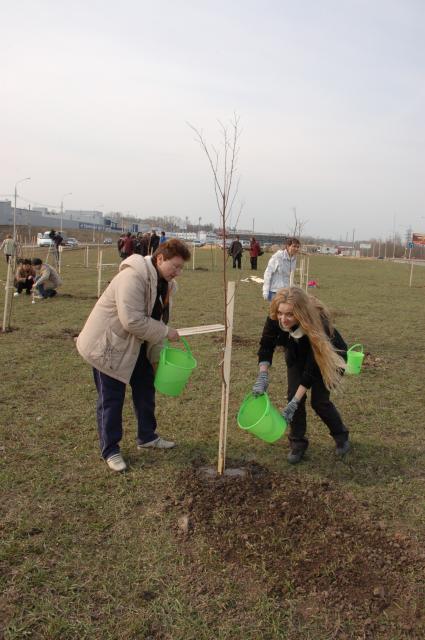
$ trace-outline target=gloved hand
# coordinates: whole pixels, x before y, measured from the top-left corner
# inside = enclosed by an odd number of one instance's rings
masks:
[[[299,401],[294,397],[287,405],[282,411],[282,415],[286,421],[287,423],[291,423],[294,415],[298,407],[299,403]]]
[[[254,384],[252,390],[253,395],[255,396],[264,394],[267,390],[269,384],[268,371],[260,371]]]

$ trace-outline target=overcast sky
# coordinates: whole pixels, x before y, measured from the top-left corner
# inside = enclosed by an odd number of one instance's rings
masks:
[[[294,206],[307,234],[351,239],[353,227],[357,239],[391,234],[394,226],[401,235],[410,224],[418,231],[425,231],[425,4],[423,0],[216,0],[140,0],[102,1],[19,0],[2,4],[2,30],[0,42],[0,196],[12,193],[16,181],[31,175],[31,181],[21,184],[18,191],[29,201],[58,206],[64,193],[73,192],[65,198],[65,208],[130,212],[138,216],[173,215],[217,223],[218,217],[208,164],[186,122],[202,129],[208,141],[220,146],[218,120],[228,122],[234,112],[239,113],[242,131],[238,169],[240,199],[246,202],[238,226],[266,231],[285,232],[291,228]]]

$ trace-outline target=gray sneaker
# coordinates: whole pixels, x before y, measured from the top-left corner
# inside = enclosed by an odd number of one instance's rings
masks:
[[[169,441],[161,437],[157,437],[156,439],[147,443],[141,444],[137,444],[137,448],[140,449],[154,448],[161,449],[170,449],[175,447],[176,443],[172,441]]]

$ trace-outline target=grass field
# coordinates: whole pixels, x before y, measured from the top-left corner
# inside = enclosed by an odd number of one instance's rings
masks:
[[[181,399],[157,396],[159,432],[179,442],[173,451],[137,451],[130,398],[126,399],[123,453],[131,465],[127,474],[113,474],[99,458],[95,421],[95,392],[90,369],[77,355],[73,340],[96,301],[95,249],[88,269],[83,267],[83,251],[64,252],[61,296],[33,304],[23,295],[13,301],[12,332],[0,336],[2,371],[0,458],[1,498],[1,557],[0,636],[6,639],[193,640],[263,639],[310,640],[369,638],[387,640],[425,637],[425,452],[424,435],[425,269],[418,268],[409,290],[409,266],[387,262],[327,257],[310,258],[310,274],[321,285],[316,294],[334,310],[336,325],[349,343],[362,342],[370,354],[360,377],[348,377],[335,400],[351,433],[353,448],[344,461],[336,461],[326,427],[309,412],[310,447],[307,459],[295,468],[286,465],[287,441],[270,446],[238,430],[234,416],[256,377],[256,349],[267,309],[257,283],[237,284],[227,466],[246,466],[248,478],[209,482],[197,471],[201,465],[216,463],[220,398],[219,365],[222,354],[220,337],[213,335],[189,339],[199,365]],[[210,250],[196,253],[199,270],[186,269],[180,280],[171,324],[177,327],[221,322],[221,270],[213,270]],[[283,406],[285,375],[282,356],[278,354],[271,373],[270,395],[277,406]],[[104,262],[117,262],[113,247],[104,251]],[[230,270],[230,278],[249,275],[246,264],[242,273]],[[3,309],[5,265],[0,270]],[[116,267],[108,267],[104,278],[112,278]],[[266,263],[267,255],[260,259],[259,276]]]

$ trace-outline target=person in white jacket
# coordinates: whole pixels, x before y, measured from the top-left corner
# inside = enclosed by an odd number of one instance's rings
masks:
[[[286,288],[292,285],[291,278],[291,274],[295,273],[296,265],[296,258],[300,248],[300,241],[296,238],[289,238],[286,244],[286,248],[273,254],[269,261],[264,274],[263,295],[264,300],[271,301],[276,293],[279,289]]]

